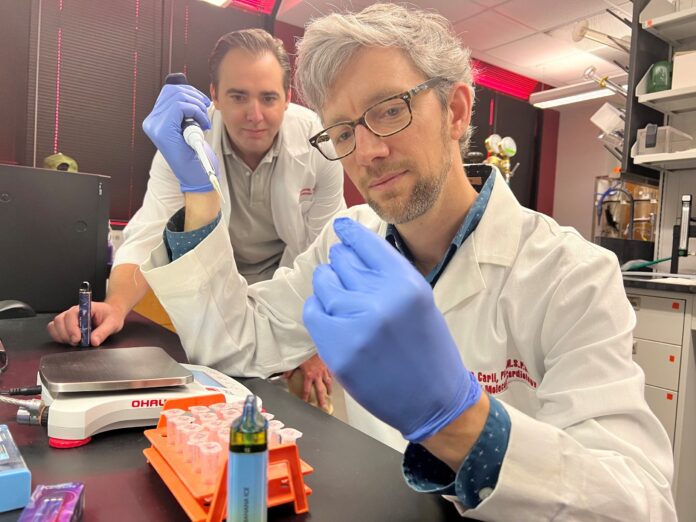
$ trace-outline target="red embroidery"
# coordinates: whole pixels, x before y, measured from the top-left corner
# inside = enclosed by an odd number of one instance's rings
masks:
[[[305,196],[309,196],[313,195],[315,189],[307,187],[309,188],[305,188],[301,189],[299,195],[300,197]]]
[[[490,394],[498,394],[507,390],[510,381],[526,382],[533,390],[537,388],[538,384],[529,374],[529,372],[524,362],[516,359],[508,359],[506,363],[506,368],[497,372],[477,372],[477,379],[483,386],[486,392]]]

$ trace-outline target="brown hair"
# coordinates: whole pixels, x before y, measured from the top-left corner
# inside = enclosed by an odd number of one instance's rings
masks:
[[[212,84],[217,88],[220,64],[229,51],[238,48],[243,49],[257,56],[267,52],[273,55],[278,61],[283,71],[283,86],[286,94],[290,87],[290,78],[291,72],[289,58],[281,40],[274,37],[263,29],[253,28],[234,31],[222,36],[217,42],[209,58],[209,70]]]

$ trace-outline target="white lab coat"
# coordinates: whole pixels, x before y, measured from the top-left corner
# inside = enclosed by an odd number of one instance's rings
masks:
[[[519,205],[501,176],[497,175],[488,206],[476,230],[464,241],[434,288],[435,302],[445,318],[466,365],[509,412],[512,426],[508,449],[494,493],[465,515],[483,520],[583,520],[670,521],[676,518],[670,487],[673,465],[668,436],[643,399],[644,374],[631,358],[634,312],[627,300],[616,258],[609,252],[582,239],[576,231]],[[302,304],[312,292],[312,273],[317,264],[327,262],[329,247],[338,240],[330,226],[326,227],[312,246],[295,260],[294,269],[279,269],[272,280],[248,286],[236,272],[226,229],[219,225],[199,246],[171,264],[162,244],[140,268],[170,315],[192,362],[213,366],[228,374],[265,376],[295,367],[315,350],[302,322]],[[350,423],[394,446],[395,432],[348,399],[347,406]],[[384,236],[387,226],[366,206],[352,207],[344,213]],[[412,383],[416,386],[438,386],[435,374],[432,383]]]
[[[276,231],[286,246],[279,266],[291,266],[294,258],[307,248],[334,214],[346,207],[343,197],[343,170],[340,162],[329,162],[309,144],[308,139],[322,129],[318,116],[308,109],[291,103],[286,111],[281,128],[282,144],[272,176],[271,193],[271,208]],[[179,209],[184,206],[184,198],[178,182],[159,150],[153,160],[147,189],[142,206],[135,214],[124,231],[124,242],[116,252],[113,266],[124,263],[141,264],[160,241],[167,220]],[[222,139],[225,129],[221,114],[211,105],[209,112],[212,127],[206,134],[206,139],[219,159],[221,191],[226,195],[222,204],[223,224],[228,228],[230,219],[230,206],[229,189],[222,151]]]

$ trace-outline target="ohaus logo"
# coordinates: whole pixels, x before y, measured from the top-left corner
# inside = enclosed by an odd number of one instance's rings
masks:
[[[134,408],[160,407],[163,407],[165,403],[165,399],[146,399],[140,400],[136,399],[131,402],[131,407]]]

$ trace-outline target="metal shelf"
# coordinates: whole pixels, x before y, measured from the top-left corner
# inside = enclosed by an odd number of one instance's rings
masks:
[[[640,103],[648,106],[665,114],[674,114],[692,111],[696,111],[696,85],[692,86],[652,93],[644,94],[639,94],[637,98]]]
[[[696,170],[696,149],[690,149],[685,151],[670,153],[647,154],[635,156],[633,160],[635,164],[645,166],[653,169],[670,171],[691,170]]]
[[[676,47],[679,47],[687,41],[696,38],[696,7],[694,7],[646,20],[642,23],[642,27],[666,42],[671,44]]]

